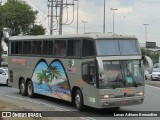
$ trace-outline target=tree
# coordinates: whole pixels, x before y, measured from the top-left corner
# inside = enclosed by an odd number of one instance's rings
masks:
[[[159,54],[155,52],[150,51],[143,48],[141,48],[141,52],[143,56],[147,55],[148,56],[152,59],[153,63],[158,63],[159,61]],[[146,62],[148,61],[144,60],[144,64],[148,63]]]
[[[0,4],[0,67],[1,65],[1,55],[2,53],[1,42],[3,35],[3,28],[10,28],[12,32],[11,31],[11,36],[15,35],[24,34],[24,35],[29,33],[27,32],[30,31],[31,27],[35,22],[36,16],[38,12],[37,11],[33,11],[32,7],[27,4],[26,2],[18,0],[7,0],[7,2],[3,5]],[[42,28],[41,32],[37,33],[40,34],[42,33],[43,35]],[[38,29],[37,26],[36,28]],[[6,40],[8,39],[3,39]]]
[[[37,11],[33,11],[31,7],[23,1],[18,1],[18,2],[14,0],[8,0],[2,7],[1,5],[2,9],[2,16],[1,14],[0,18],[2,22],[2,23],[0,22],[4,28],[5,27],[10,28],[12,30],[12,34],[10,35],[18,35],[22,33],[22,34],[26,34],[28,31],[31,25],[35,23],[34,22],[36,18],[36,14],[38,13]]]
[[[29,30],[28,35],[44,35],[45,33],[45,28],[41,25],[33,25]]]

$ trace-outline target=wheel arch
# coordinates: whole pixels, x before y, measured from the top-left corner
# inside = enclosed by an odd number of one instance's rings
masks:
[[[75,86],[72,88],[72,97],[71,95],[72,99],[72,102],[74,102],[74,100],[75,94],[77,90],[80,90],[82,94],[82,98],[83,96],[83,94],[80,88],[81,87]]]

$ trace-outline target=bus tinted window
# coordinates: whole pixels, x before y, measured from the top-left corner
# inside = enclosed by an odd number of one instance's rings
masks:
[[[67,56],[72,56],[79,57],[80,55],[80,40],[68,40],[68,45],[67,52]]]
[[[42,42],[40,41],[33,41],[33,45],[32,52],[33,54],[40,55],[41,54],[42,46],[41,48]]]
[[[120,51],[122,55],[128,55],[132,54],[135,55],[140,53],[137,45],[137,41],[135,40],[119,40]]]
[[[11,42],[11,54],[14,54],[15,50],[15,43],[13,42]]]
[[[43,41],[43,54],[46,55],[53,55],[53,41]]]
[[[94,56],[95,55],[94,52],[95,54],[94,49],[93,41],[89,40],[83,40],[83,44],[82,55],[84,57],[90,56]]]
[[[66,56],[66,41],[64,40],[55,40],[54,49],[54,55],[57,56],[62,57]]]
[[[32,47],[31,46],[31,41],[24,41],[23,44],[23,54],[31,54]]]
[[[133,39],[121,39],[123,40],[115,39],[110,40],[108,39],[104,39],[100,40],[96,40],[97,54],[99,55],[97,56],[113,55],[136,55],[140,54],[139,48],[138,48],[137,44],[137,40],[135,39],[131,40]]]
[[[15,42],[15,52],[13,53],[18,54],[22,54],[22,42]]]

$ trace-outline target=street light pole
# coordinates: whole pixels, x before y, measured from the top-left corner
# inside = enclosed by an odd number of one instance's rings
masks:
[[[104,18],[103,29],[103,33],[105,33],[105,0],[104,1]]]
[[[85,24],[88,22],[86,21],[82,21],[84,24],[84,35],[85,33]]]
[[[146,56],[148,54],[147,45],[147,25],[150,25],[148,24],[143,24],[145,27],[145,36],[146,48]]]
[[[78,15],[79,7],[79,0],[77,0],[77,35],[78,33],[78,24],[79,20],[78,22],[79,13]]]
[[[147,44],[147,25],[150,25],[148,24],[143,24],[145,27],[145,41]]]
[[[114,33],[114,20],[115,10],[119,10],[117,9],[111,8],[111,9],[113,12],[113,35]]]

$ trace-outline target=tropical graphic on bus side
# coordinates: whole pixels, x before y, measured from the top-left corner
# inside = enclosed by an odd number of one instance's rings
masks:
[[[68,67],[69,67],[68,71],[73,72],[77,72],[77,67],[76,69],[74,61],[75,60],[71,59],[69,60],[68,61]]]
[[[45,60],[41,60],[37,65],[33,73],[32,80],[33,80],[34,92],[40,94],[57,98],[69,101],[71,101],[71,94],[69,86],[69,83],[66,76],[64,69],[62,65],[59,61],[54,61],[48,66]]]

